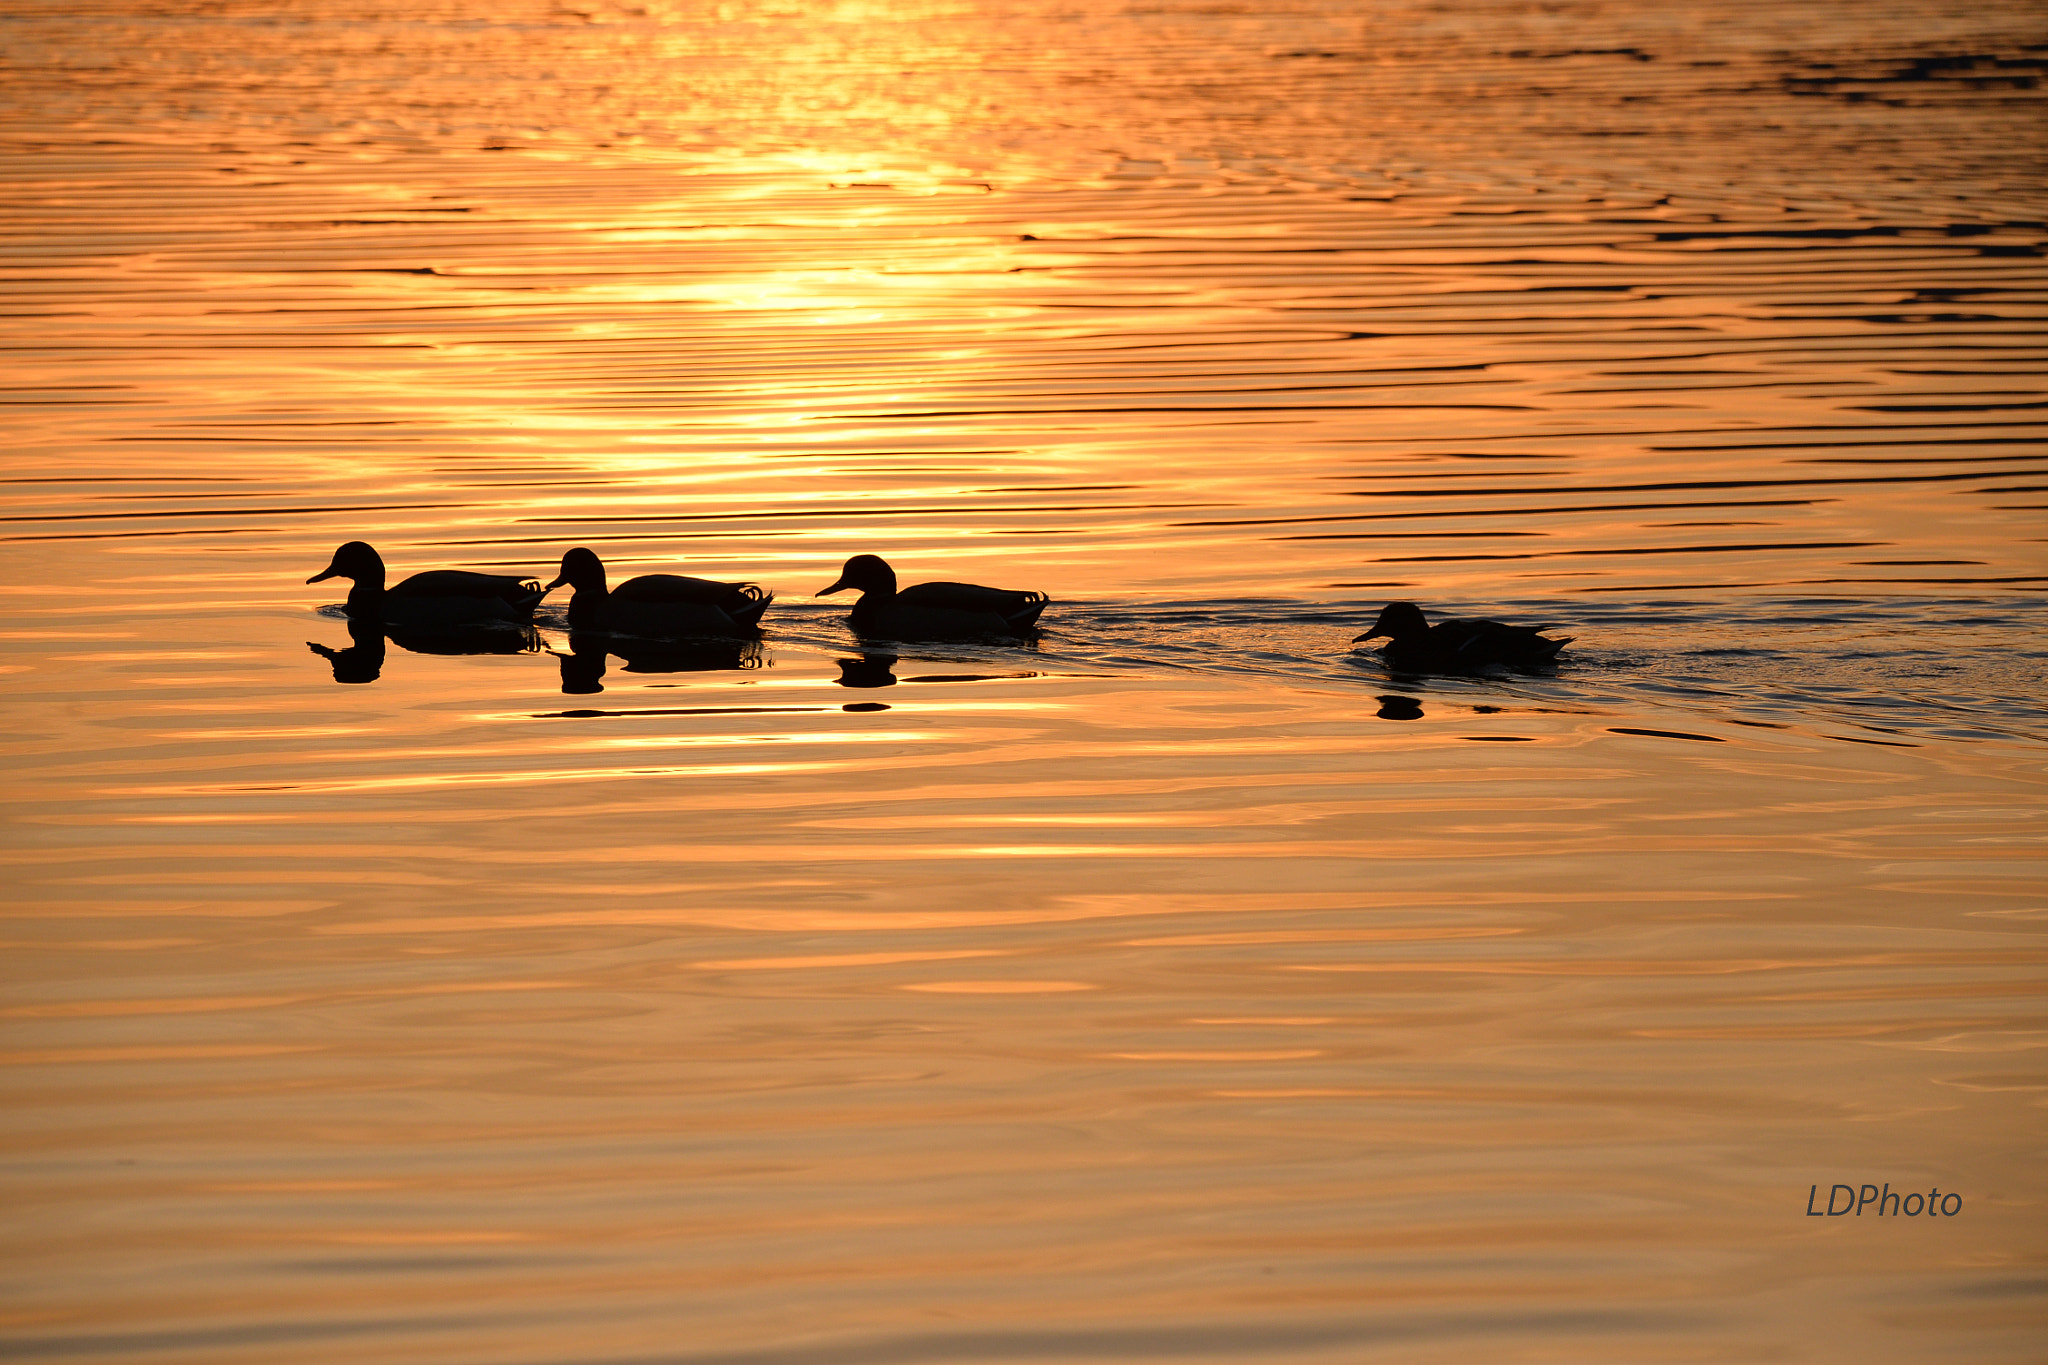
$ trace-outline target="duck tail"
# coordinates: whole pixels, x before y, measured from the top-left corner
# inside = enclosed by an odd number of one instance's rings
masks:
[[[520,583],[517,590],[503,594],[503,599],[514,612],[530,617],[545,597],[547,591],[538,580],[525,580]]]
[[[756,628],[766,609],[774,601],[774,593],[755,584],[747,583],[735,585],[736,590],[731,598],[724,606],[727,615],[739,626]]]

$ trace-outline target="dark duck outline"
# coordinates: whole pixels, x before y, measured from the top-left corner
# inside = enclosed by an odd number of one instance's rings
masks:
[[[527,623],[546,592],[535,579],[458,570],[433,570],[415,574],[387,589],[387,569],[379,553],[366,542],[350,541],[337,548],[327,569],[305,580],[310,584],[341,576],[354,583],[344,603],[351,620],[379,621],[432,630],[497,621]]]
[[[839,579],[816,595],[823,596],[851,588],[863,594],[849,613],[849,623],[856,632],[902,639],[972,636],[998,634],[1021,635],[1031,632],[1050,599],[1043,592],[1001,589],[953,582],[922,583],[898,590],[894,568],[878,556],[861,553],[846,560]]]
[[[1392,666],[1417,671],[1474,671],[1497,665],[1513,668],[1540,667],[1554,662],[1560,650],[1575,637],[1546,637],[1539,632],[1551,626],[1520,627],[1489,620],[1446,619],[1431,626],[1420,607],[1410,602],[1393,602],[1384,607],[1370,630],[1353,638],[1354,645],[1384,635],[1390,640],[1380,653]]]
[[[752,583],[718,581],[671,574],[642,575],[609,589],[605,567],[595,552],[581,546],[563,553],[559,576],[545,588],[546,592],[568,583],[574,589],[566,615],[569,626],[659,637],[705,634],[752,634],[773,598],[772,592]]]

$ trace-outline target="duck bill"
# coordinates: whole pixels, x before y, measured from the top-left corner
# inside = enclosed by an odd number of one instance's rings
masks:
[[[830,586],[819,591],[816,596],[823,596],[830,595],[850,587],[843,576]]]
[[[309,585],[340,576],[341,570],[335,565],[331,564],[328,568],[306,580]]]
[[[1372,631],[1353,637],[1352,642],[1355,643],[1366,641],[1387,634],[1383,629],[1376,629]]]
[[[568,576],[564,575],[558,577],[550,583],[546,584],[542,591],[544,595],[569,582]]]

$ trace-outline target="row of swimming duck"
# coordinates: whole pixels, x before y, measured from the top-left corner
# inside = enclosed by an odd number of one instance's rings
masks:
[[[359,540],[340,545],[327,568],[307,580],[309,584],[339,577],[353,581],[345,606],[351,619],[419,630],[452,629],[496,621],[526,623],[548,593],[567,584],[573,591],[566,615],[569,627],[641,636],[748,635],[756,631],[774,593],[757,585],[666,574],[643,575],[611,588],[601,558],[586,547],[571,548],[562,557],[558,577],[544,586],[536,579],[459,570],[427,570],[387,587],[385,562],[374,548]],[[816,595],[824,596],[852,589],[860,594],[847,619],[859,634],[905,640],[1029,635],[1049,601],[1045,593],[935,581],[899,588],[894,569],[877,555],[859,554],[846,561],[838,579]],[[1410,669],[1469,670],[1492,666],[1527,667],[1551,663],[1572,637],[1544,637],[1547,626],[1525,627],[1484,620],[1446,620],[1431,624],[1418,606],[1399,601],[1384,608],[1372,627],[1352,643],[1385,637],[1387,662]]]

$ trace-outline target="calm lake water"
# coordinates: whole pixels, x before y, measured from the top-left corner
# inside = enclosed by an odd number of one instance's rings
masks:
[[[923,1362],[2038,1361],[2048,1340],[2044,819],[2048,814],[2048,443],[2043,443],[2048,19],[2036,4],[1005,0],[335,4],[328,0],[25,3],[0,12],[6,789],[5,1357],[162,1365],[910,1365]],[[657,646],[566,632],[558,593],[533,629],[381,640],[305,581],[347,539],[374,542],[398,575],[442,565],[551,577],[565,547],[592,546],[613,570],[752,579],[779,592],[760,641]],[[857,641],[820,589],[860,550],[904,573],[1048,591],[1043,639],[942,645]],[[1543,675],[1409,677],[1349,643],[1392,598],[1576,636]]]

